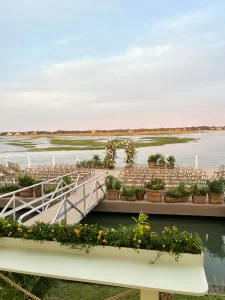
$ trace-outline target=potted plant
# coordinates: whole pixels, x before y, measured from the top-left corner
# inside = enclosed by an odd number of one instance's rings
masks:
[[[135,201],[136,199],[136,189],[133,187],[126,187],[124,186],[120,194],[120,198],[121,200],[130,201]]]
[[[165,188],[165,184],[163,180],[159,179],[155,178],[157,179],[153,179],[148,183],[146,183],[146,187],[147,199],[149,202],[161,202],[162,200],[163,192]]]
[[[144,197],[146,192],[144,188],[139,187],[138,189],[137,187],[135,193],[136,191],[136,199],[140,201],[140,200],[144,200]]]
[[[180,182],[178,186],[172,188],[165,192],[165,202],[168,203],[177,203],[188,202],[189,198],[191,194],[191,190],[186,187],[185,182]]]
[[[62,193],[66,193],[65,192],[70,190],[70,187],[67,187],[65,186],[69,186],[72,182],[71,178],[69,176],[65,176],[62,178],[63,182],[63,186],[66,187],[66,189],[65,187],[62,191]],[[68,193],[67,196],[70,196],[70,193]]]
[[[101,160],[100,156],[98,154],[94,154],[92,160],[94,164],[95,169],[100,169],[104,168],[103,163]]]
[[[2,183],[0,186],[0,195],[2,195],[12,192],[19,190],[19,187],[17,183]],[[19,193],[16,193],[16,196],[19,196]]]
[[[46,195],[47,195],[55,191],[56,187],[57,186],[51,185],[46,185],[44,190],[45,194]],[[46,197],[48,198],[52,197],[50,196]]]
[[[157,153],[158,154],[155,154],[149,155],[148,160],[148,166],[152,168],[155,168],[157,163],[157,162],[162,155]]]
[[[37,185],[39,186],[35,187],[34,192],[35,190],[35,196],[38,198],[42,196],[42,186],[41,185]],[[41,183],[41,181],[39,180],[35,183]]]
[[[195,184],[196,185],[193,185],[191,189],[192,195],[192,202],[195,204],[206,204],[206,197],[208,192],[208,188],[207,186]]]
[[[20,174],[17,178],[18,184],[20,188],[20,189],[28,187],[33,185],[36,184],[36,178],[28,174]],[[20,197],[26,198],[33,197],[34,189],[32,188],[28,188],[23,191],[20,192]]]
[[[209,180],[207,183],[209,191],[209,203],[212,204],[222,204],[224,191],[225,183],[225,181],[222,177],[218,179]]]
[[[167,168],[172,169],[174,168],[176,160],[174,156],[171,155],[167,157],[166,161],[167,165]]]
[[[162,154],[161,156],[158,160],[156,166],[157,167],[161,168],[165,168],[166,164],[166,159]]]
[[[105,179],[105,182],[107,194],[107,199],[110,200],[118,200],[119,198],[119,194],[121,187],[122,184],[121,183],[117,178],[112,175],[108,175]]]

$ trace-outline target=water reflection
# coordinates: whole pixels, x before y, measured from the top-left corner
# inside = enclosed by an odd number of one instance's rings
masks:
[[[203,242],[204,246],[204,263],[206,275],[209,282],[216,282],[214,281],[221,282],[225,277],[225,223],[223,218],[197,217],[175,216],[163,216],[149,215],[152,231],[161,232],[165,226],[171,226],[176,225],[180,231],[186,231],[194,233],[197,232],[201,238]],[[86,223],[98,223],[105,226],[116,227],[120,224],[125,225],[129,225],[133,223],[132,216],[136,217],[138,216],[134,214],[125,214],[103,213],[91,212],[83,222]]]

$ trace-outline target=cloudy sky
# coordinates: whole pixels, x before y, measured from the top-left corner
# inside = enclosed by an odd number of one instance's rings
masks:
[[[191,0],[187,1],[173,0],[56,0],[0,0],[0,131],[76,129],[136,128],[145,127],[168,127],[198,125],[225,125],[225,0]]]

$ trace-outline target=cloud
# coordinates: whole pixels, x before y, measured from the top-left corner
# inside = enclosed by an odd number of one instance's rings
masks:
[[[214,11],[205,13],[198,13],[181,18],[173,18],[169,20],[161,20],[153,28],[160,36],[160,41],[142,41],[112,55],[105,55],[100,57],[88,56],[78,59],[73,59],[50,63],[17,81],[0,84],[1,114],[2,130],[19,130],[18,126],[29,129],[32,123],[37,129],[47,129],[51,130],[57,128],[67,129],[122,128],[176,126],[187,126],[205,124],[223,124],[225,105],[224,99],[225,89],[225,54],[223,41],[210,34],[210,39],[206,38],[207,34],[213,32],[222,33],[225,28],[214,21]],[[192,34],[192,40],[186,39],[185,32],[188,36]],[[20,120],[15,121],[18,112],[20,112]],[[200,25],[200,31],[196,30]]]

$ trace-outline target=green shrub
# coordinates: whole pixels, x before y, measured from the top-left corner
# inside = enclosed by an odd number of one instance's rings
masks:
[[[19,189],[19,185],[16,183],[3,183],[5,184],[1,184],[0,187],[0,193],[9,193],[15,191]]]
[[[159,179],[155,178],[157,179],[153,179],[148,183],[146,183],[146,189],[155,190],[164,190],[165,188],[165,184],[163,180]]]
[[[220,177],[222,178],[212,180],[208,180],[207,182],[208,188],[210,193],[218,195],[223,195],[225,186],[225,182],[224,178]]]
[[[101,160],[100,155],[96,154],[94,154],[92,160],[95,166],[103,166],[103,162]]]
[[[17,178],[18,184],[21,188],[24,187],[28,187],[33,185],[36,184],[37,181],[36,178],[28,174],[20,174]]]
[[[144,194],[146,193],[146,192],[144,188],[136,188],[136,195],[138,193],[142,194],[140,193]]]
[[[192,186],[191,191],[194,196],[206,196],[206,195],[208,192],[208,187],[204,185],[198,185],[196,184]]]
[[[176,187],[174,187],[165,192],[165,195],[166,197],[175,198],[187,197],[191,195],[191,193],[190,189],[187,188],[184,182],[182,182]]]
[[[112,175],[108,175],[105,179],[106,190],[120,190],[122,185],[120,181],[115,177]]]
[[[176,161],[175,157],[171,155],[169,156],[168,156],[166,160],[168,165],[170,166],[174,166]]]
[[[55,191],[56,187],[52,185],[49,185],[45,186],[45,194],[47,194],[51,193]]]
[[[133,187],[123,187],[122,191],[121,191],[120,195],[124,197],[134,197],[136,194],[136,189]]]
[[[157,162],[162,156],[163,155],[158,153],[156,154],[149,155],[148,160],[148,162]]]
[[[71,178],[68,176],[64,176],[62,179],[64,183],[64,185],[70,185],[72,182]]]

